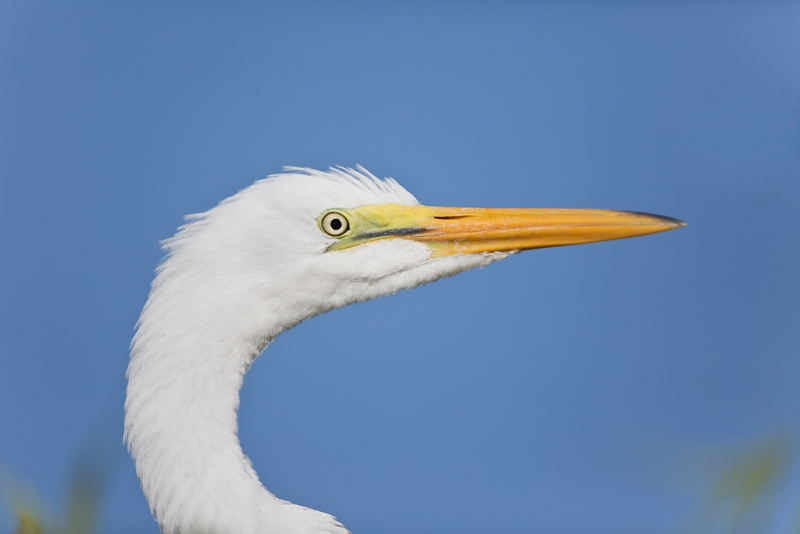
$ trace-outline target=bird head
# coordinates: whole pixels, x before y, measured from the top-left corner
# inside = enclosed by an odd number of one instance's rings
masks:
[[[380,180],[362,168],[319,171],[296,169],[260,181],[205,213],[191,218],[176,236],[164,243],[169,253],[158,278],[168,280],[172,271],[179,272],[201,299],[191,304],[204,317],[209,307],[224,308],[242,324],[249,324],[254,317],[264,318],[252,324],[253,330],[266,329],[265,340],[307,318],[332,309],[411,288],[476,267],[480,267],[523,250],[586,243],[637,236],[670,230],[684,225],[675,219],[639,213],[603,210],[458,208],[424,206],[392,179]]]

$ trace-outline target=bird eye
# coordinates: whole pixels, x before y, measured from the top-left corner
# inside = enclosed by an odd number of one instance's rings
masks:
[[[331,236],[336,237],[341,236],[349,230],[349,223],[347,218],[342,214],[338,212],[331,212],[322,217],[321,226],[324,232]]]

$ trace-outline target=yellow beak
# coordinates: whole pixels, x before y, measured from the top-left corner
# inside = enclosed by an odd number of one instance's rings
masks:
[[[508,209],[411,206],[391,204],[365,206],[347,210],[330,210],[320,215],[320,220],[333,211],[343,215],[348,221],[349,227],[328,250],[341,250],[379,239],[400,238],[423,242],[431,248],[434,256],[477,253],[510,252],[540,248],[580,244],[633,237],[666,231],[685,226],[684,222],[669,217],[633,212],[587,209]]]

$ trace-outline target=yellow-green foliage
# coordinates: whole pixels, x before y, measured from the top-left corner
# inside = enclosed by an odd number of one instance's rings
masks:
[[[693,534],[746,534],[761,534],[775,530],[770,527],[781,511],[779,506],[785,479],[793,464],[794,456],[794,445],[787,436],[780,436],[762,440],[741,449],[730,457],[712,480],[707,485],[707,494],[692,517],[688,531]],[[795,530],[790,534],[800,534],[800,530]],[[800,505],[795,510],[800,511]]]
[[[17,524],[14,534],[94,534],[96,527],[100,502],[107,473],[99,467],[98,463],[90,460],[78,461],[69,485],[67,513],[65,519],[55,521],[47,511],[36,491],[24,484],[17,481],[12,481],[5,477],[4,486],[4,499],[15,515]]]

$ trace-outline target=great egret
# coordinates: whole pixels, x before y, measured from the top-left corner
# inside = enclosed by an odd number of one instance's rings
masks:
[[[297,168],[263,179],[202,214],[190,216],[174,237],[164,242],[166,257],[159,266],[132,343],[125,408],[125,437],[153,515],[164,533],[278,534],[347,533],[346,529],[331,515],[280,500],[265,489],[242,450],[237,435],[237,412],[242,379],[252,362],[277,335],[304,320],[339,307],[412,288],[472,268],[485,266],[522,250],[625,238],[670,230],[684,225],[675,219],[638,213],[598,210],[445,208],[420,206],[414,197],[392,179],[380,180],[360,167],[332,169],[326,172]]]

